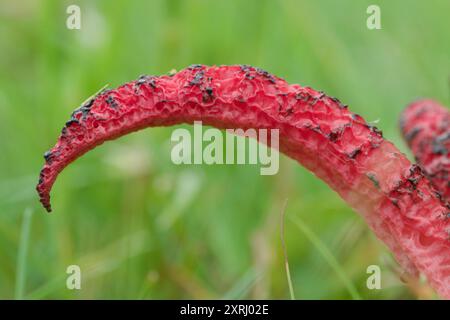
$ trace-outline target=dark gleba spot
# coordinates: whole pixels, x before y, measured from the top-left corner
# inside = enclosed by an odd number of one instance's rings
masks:
[[[332,142],[336,142],[341,136],[343,132],[347,126],[348,125],[344,125],[342,126],[337,128],[331,131],[328,135],[329,140]]]
[[[197,69],[199,69],[203,67],[203,65],[199,64],[193,64],[189,66],[188,69],[192,70]]]
[[[434,154],[447,155],[449,152],[445,144],[447,140],[450,140],[450,131],[449,131],[435,138],[432,143],[432,148]]]
[[[351,117],[353,121],[363,124],[365,124],[365,120],[358,114],[354,113],[351,113]]]
[[[351,151],[348,155],[349,158],[351,159],[355,159],[357,155],[361,153],[361,149],[359,148],[354,149],[352,152]]]
[[[106,99],[106,103],[112,108],[115,109],[119,106],[118,105],[113,96],[109,95]]]
[[[383,137],[383,133],[382,132],[378,127],[371,125],[367,125],[367,126],[371,132],[372,132],[380,136],[381,137]]]
[[[328,136],[330,141],[332,142],[336,142],[339,136],[339,133],[334,131],[332,131]]]
[[[57,150],[53,152],[49,150],[50,151],[48,151],[44,153],[44,157],[45,161],[49,164],[56,158],[54,157],[59,157],[61,151]]]
[[[106,101],[109,105],[113,103],[114,102],[114,98],[112,96],[108,96],[106,100]]]
[[[73,124],[76,123],[74,124],[79,124],[79,122],[76,118],[72,117],[69,121],[66,122],[65,126],[68,127]]]
[[[153,89],[154,87],[155,89],[156,85],[154,78],[156,77],[147,75],[141,75],[136,82],[136,85],[140,86],[145,84],[149,84]]]
[[[92,98],[90,99],[81,106],[81,109],[84,109],[89,110],[92,106],[94,102],[94,98]]]
[[[209,96],[212,96],[213,92],[213,88],[209,87],[207,87],[206,86],[205,91]]]
[[[82,112],[83,116],[85,116],[89,113],[92,106],[94,102],[94,98],[93,98],[91,99],[90,99],[81,106],[81,107],[77,110]]]
[[[334,97],[329,97],[333,102],[337,104],[340,109],[344,109],[348,107],[348,106],[342,103],[338,98]]]
[[[204,90],[202,98],[203,102],[206,102],[204,103],[211,101],[212,98],[213,100],[213,88],[209,87],[206,87]]]
[[[204,76],[204,72],[202,71],[200,71],[196,73],[193,79],[194,80],[191,80],[189,84],[192,86],[196,85],[200,85],[202,81]]]
[[[377,189],[380,189],[380,185],[379,182],[376,177],[375,174],[371,173],[366,173],[366,175],[372,182]]]
[[[275,77],[267,71],[263,69],[259,68],[255,68],[256,72],[261,75],[272,83],[276,83]]]
[[[304,101],[302,102],[307,102],[311,97],[309,93],[305,92],[298,92],[297,94],[296,92],[295,99],[297,100]]]
[[[49,151],[48,151],[44,153],[44,158],[46,162],[51,162],[51,161],[53,154]]]
[[[71,116],[71,118],[66,124],[66,126],[70,126],[69,125],[76,122],[76,123],[80,122],[75,118],[75,115],[80,113],[82,114],[82,118],[85,119],[89,113],[92,107],[95,100],[95,98],[91,98],[78,108],[74,110]]]
[[[435,140],[434,139],[432,147],[433,146],[432,150],[434,154],[441,155],[446,155],[448,154],[448,150],[447,149],[443,144],[435,142],[437,141]]]
[[[254,69],[252,66],[244,64],[242,64],[241,66],[240,64],[240,69],[245,72],[248,72]]]
[[[411,177],[407,179],[411,184],[413,187],[413,189],[414,191],[417,185],[420,180],[420,177]]]
[[[141,85],[145,83],[147,80],[149,76],[147,75],[141,75],[136,82],[137,85]]]
[[[422,129],[423,128],[418,127],[414,127],[413,129],[408,132],[405,136],[405,140],[409,143],[412,142],[412,141]]]

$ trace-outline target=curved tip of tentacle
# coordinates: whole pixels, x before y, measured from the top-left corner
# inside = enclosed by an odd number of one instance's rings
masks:
[[[38,185],[36,186],[36,190],[38,193],[40,201],[42,205],[46,210],[48,213],[52,212],[52,209],[50,201],[50,197],[48,189],[46,187],[44,182],[46,178],[45,171],[44,172],[45,166],[41,171]]]

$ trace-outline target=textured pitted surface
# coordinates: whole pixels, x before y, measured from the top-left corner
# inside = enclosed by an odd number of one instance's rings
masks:
[[[444,297],[450,298],[450,245],[448,232],[450,221],[447,217],[448,208],[435,194],[420,170],[414,166],[389,142],[383,139],[380,131],[366,123],[362,117],[352,113],[338,100],[307,87],[291,85],[261,69],[245,66],[228,66],[210,67],[194,65],[171,76],[143,76],[114,90],[104,91],[75,111],[63,130],[58,142],[46,155],[46,163],[42,171],[37,189],[44,207],[50,211],[50,190],[58,174],[71,162],[89,150],[106,141],[146,127],[191,123],[197,120],[219,128],[279,128],[281,151],[299,162],[323,180],[365,218],[370,227],[387,245],[407,272],[417,275],[417,269],[426,274],[433,287]]]
[[[424,170],[427,176],[446,201],[450,201],[450,111],[435,101],[428,99],[424,99],[415,102],[408,106],[403,113],[401,119],[401,129],[406,140],[417,160]]]

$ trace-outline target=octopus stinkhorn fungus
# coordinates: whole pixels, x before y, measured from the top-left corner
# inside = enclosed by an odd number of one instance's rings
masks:
[[[41,172],[37,189],[42,203],[47,210],[51,211],[49,193],[59,173],[70,163],[88,151],[104,142],[147,127],[166,126],[197,121],[219,128],[266,129],[278,129],[280,137],[280,150],[319,176],[353,208],[362,215],[372,230],[391,250],[400,264],[411,274],[424,273],[430,283],[442,297],[450,298],[450,275],[449,206],[439,198],[420,168],[412,163],[391,143],[383,139],[382,134],[377,128],[366,123],[362,117],[351,112],[339,100],[312,89],[295,84],[291,85],[285,81],[261,69],[248,66],[213,66],[193,65],[173,75],[159,76],[141,76],[138,80],[127,83],[115,89],[101,92],[74,111],[71,118],[66,124],[55,146],[45,154],[46,163]]]

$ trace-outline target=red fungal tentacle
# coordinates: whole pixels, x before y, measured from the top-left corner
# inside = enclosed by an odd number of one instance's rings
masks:
[[[260,69],[247,66],[230,66],[210,67],[194,65],[172,76],[151,77],[145,76],[111,91],[102,92],[75,112],[63,131],[55,147],[46,154],[47,162],[42,170],[37,188],[43,205],[50,211],[50,190],[58,174],[71,162],[89,150],[104,142],[143,128],[153,126],[168,126],[181,123],[191,123],[197,120],[219,128],[255,128],[280,129],[280,150],[306,167],[323,180],[365,218],[371,229],[387,244],[403,267],[410,273],[423,272],[441,296],[450,298],[450,243],[447,236],[450,222],[446,217],[448,209],[434,194],[429,184],[418,167],[414,166],[389,142],[383,139],[380,131],[366,123],[360,116],[353,114],[338,100],[310,88],[293,85]]]
[[[401,119],[401,129],[406,141],[411,149],[417,160],[424,170],[427,176],[446,201],[450,201],[450,111],[437,102],[430,99],[422,99],[411,104],[403,111]]]

